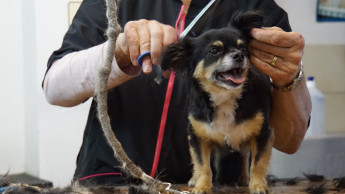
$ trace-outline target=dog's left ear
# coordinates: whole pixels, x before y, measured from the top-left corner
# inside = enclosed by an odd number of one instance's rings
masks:
[[[186,43],[185,41],[181,41],[179,42],[170,44],[164,51],[162,54],[161,63],[161,68],[164,70],[168,70],[172,68],[176,73],[179,76],[187,76],[190,68],[189,63],[189,58],[187,52]]]
[[[244,34],[250,38],[250,31],[254,28],[259,28],[263,26],[264,18],[264,13],[261,11],[255,10],[253,11],[249,11],[245,12],[241,11],[235,12],[230,21],[229,26],[235,27],[236,28],[242,32]]]

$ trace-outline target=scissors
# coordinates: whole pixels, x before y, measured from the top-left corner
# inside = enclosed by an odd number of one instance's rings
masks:
[[[207,17],[209,14],[205,14],[208,10],[208,13],[211,13],[210,9],[211,7],[213,8],[217,6],[214,6],[212,7],[216,1],[217,0],[211,0],[198,14],[182,33],[180,35],[178,39],[179,40],[183,40],[186,36],[197,23],[200,24],[205,23],[201,21],[205,21]],[[161,75],[162,71],[160,67],[161,66],[156,66],[155,70],[156,68],[157,77],[154,79],[157,84],[160,84],[162,80],[163,79]],[[144,57],[149,56],[151,55],[150,51],[148,51],[143,53],[138,57],[137,61],[140,67],[142,64]],[[201,20],[199,19],[204,18]],[[204,16],[206,17],[203,17]]]

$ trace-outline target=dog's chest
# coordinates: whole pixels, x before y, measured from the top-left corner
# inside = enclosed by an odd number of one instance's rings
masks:
[[[214,115],[212,122],[212,127],[215,132],[223,133],[224,135],[227,134],[231,133],[231,128],[232,130],[235,126],[236,128],[235,117],[235,111],[237,108],[237,101],[240,97],[241,95],[241,91],[225,91],[220,93],[211,95],[211,101],[213,102],[213,106],[215,110]]]
[[[253,135],[257,134],[259,129],[262,122],[262,115],[260,114],[257,115],[252,119],[239,123],[237,123],[235,118],[236,114],[236,109],[241,107],[238,107],[237,101],[241,96],[241,90],[237,90],[239,91],[226,92],[217,96],[213,95],[211,99],[214,103],[215,110],[214,115],[212,122],[210,126],[210,130],[212,130],[213,137],[217,139],[216,142],[224,145],[226,144],[230,146],[235,150],[239,150],[242,143],[246,140]]]
[[[231,132],[230,129],[234,127],[236,125],[235,120],[235,109],[237,108],[237,104],[235,100],[231,99],[230,99],[221,104],[215,106],[215,110],[214,115],[212,122],[213,128],[214,131],[219,132],[226,134]]]

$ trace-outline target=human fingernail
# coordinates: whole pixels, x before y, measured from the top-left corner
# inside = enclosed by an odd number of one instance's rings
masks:
[[[151,66],[149,65],[143,65],[143,72],[146,73],[150,73],[152,70]]]

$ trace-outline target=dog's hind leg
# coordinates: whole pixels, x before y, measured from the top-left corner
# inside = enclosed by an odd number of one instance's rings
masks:
[[[263,141],[266,142],[260,145],[259,145],[258,141],[260,141],[256,138],[252,138],[250,143],[252,155],[250,171],[250,180],[249,185],[250,193],[253,194],[267,194],[268,190],[266,178],[266,170],[269,164],[270,157],[271,155],[274,138],[273,132],[269,131],[266,134],[267,141]]]
[[[249,183],[249,163],[250,147],[249,145],[245,145],[242,149],[241,147],[242,162],[241,169],[241,173],[239,178],[237,182],[238,182],[239,185],[248,185]]]

